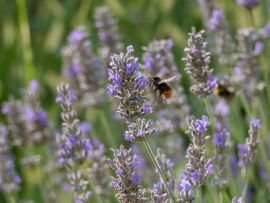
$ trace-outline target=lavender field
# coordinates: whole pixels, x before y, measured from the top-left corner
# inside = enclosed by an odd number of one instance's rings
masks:
[[[0,6],[0,203],[208,203],[270,203],[270,0],[145,0],[129,1],[121,0],[33,1],[19,0],[7,2],[1,0]]]

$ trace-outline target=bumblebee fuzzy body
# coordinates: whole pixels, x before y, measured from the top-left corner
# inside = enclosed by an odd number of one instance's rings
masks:
[[[234,87],[230,84],[223,81],[222,81],[218,83],[218,86],[214,91],[215,94],[220,96],[220,97],[224,98],[228,100],[232,99],[235,95],[235,91]]]
[[[156,92],[159,97],[163,97],[163,99],[169,99],[172,95],[172,89],[170,85],[166,82],[168,80],[163,80],[159,77],[156,76],[156,77],[151,78],[150,87],[151,88]]]

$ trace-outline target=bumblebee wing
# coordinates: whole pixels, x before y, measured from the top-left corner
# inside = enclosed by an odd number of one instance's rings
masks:
[[[165,79],[161,80],[159,83],[159,84],[169,82],[175,79],[176,77],[177,76],[172,76],[172,77]]]

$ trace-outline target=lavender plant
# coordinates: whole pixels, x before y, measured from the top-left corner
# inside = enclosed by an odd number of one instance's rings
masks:
[[[100,55],[106,65],[109,64],[110,58],[110,56],[114,53],[119,53],[121,52],[123,48],[123,44],[121,43],[120,38],[118,31],[118,21],[114,18],[113,17],[112,13],[108,7],[106,6],[101,6],[97,8],[96,7],[94,16],[95,18],[95,25],[97,29],[99,39],[102,45],[102,48],[100,48]]]
[[[213,10],[211,18],[210,17],[208,27],[211,32],[212,32],[213,40],[213,46],[212,44],[213,51],[218,57],[219,63],[224,66],[227,67],[232,67],[233,65],[233,59],[234,47],[234,43],[230,34],[228,30],[228,25],[222,10],[217,8],[214,9],[216,10]]]
[[[24,94],[24,100],[15,100],[11,97],[8,102],[5,102],[2,108],[2,112],[7,118],[9,124],[9,128],[11,132],[11,144],[15,146],[23,146],[33,144],[40,144],[44,142],[48,136],[49,132],[49,126],[47,114],[44,109],[40,107],[39,102],[39,83],[33,79],[30,83],[28,90]]]
[[[210,124],[209,120],[206,116],[202,116],[202,120],[196,119],[197,120],[192,119],[190,120],[189,129],[189,134],[192,140],[187,150],[186,158],[188,159],[188,163],[186,164],[185,168],[179,188],[181,197],[181,201],[186,202],[191,202],[194,198],[193,190],[197,189],[198,190],[209,176],[214,173],[214,166],[211,160],[207,158],[207,153],[206,142],[209,136],[205,135],[207,128]]]
[[[109,163],[111,167],[115,172],[117,177],[112,179],[112,186],[116,191],[116,195],[121,202],[126,203],[142,203],[147,202],[147,200],[145,196],[145,190],[141,188],[140,184],[141,180],[141,178],[137,172],[138,161],[137,156],[133,154],[131,149],[126,149],[121,145],[119,149],[113,150],[114,159],[113,160],[109,159]]]
[[[244,91],[248,96],[254,96],[263,90],[265,84],[261,81],[260,77],[260,64],[259,57],[262,53],[263,48],[262,37],[260,33],[251,28],[245,28],[247,29],[242,29],[238,31],[238,35],[237,35],[239,43],[238,48],[238,50],[236,56],[236,63],[237,67],[241,68],[244,75],[243,82],[242,80]]]
[[[213,69],[209,68],[210,60],[210,54],[211,53],[206,50],[207,46],[207,43],[203,38],[204,31],[203,30],[197,33],[194,27],[192,30],[190,34],[189,32],[188,47],[184,49],[186,56],[183,60],[185,63],[185,70],[193,79],[196,83],[191,86],[191,91],[193,92],[201,98],[204,98],[209,95],[213,93],[213,89],[217,87],[217,79],[212,75]]]
[[[102,64],[100,59],[93,53],[92,49],[92,45],[85,28],[81,26],[72,31],[68,37],[68,44],[64,47],[62,51],[63,67],[63,75],[68,78],[72,88],[75,94],[80,100],[82,106],[94,106],[102,104],[106,101],[106,95],[103,86],[105,82],[105,70]],[[98,78],[100,80],[95,80]]]
[[[58,151],[59,159],[60,163],[64,166],[67,172],[67,176],[73,192],[74,192],[74,198],[76,202],[85,202],[89,201],[92,195],[91,189],[95,191],[96,194],[101,195],[105,195],[108,188],[108,181],[104,181],[106,178],[106,173],[104,155],[104,146],[100,143],[89,138],[87,134],[89,133],[88,130],[85,130],[85,126],[82,127],[80,122],[77,118],[76,112],[73,108],[73,102],[77,99],[68,84],[62,84],[57,88],[58,94],[56,100],[61,106],[63,112],[61,115],[63,121],[62,128],[62,133],[56,137],[59,146]],[[95,184],[95,188],[90,184]],[[100,170],[96,170],[98,166]]]
[[[146,120],[144,116],[148,115],[152,112],[152,108],[151,104],[147,102],[147,99],[145,95],[145,89],[148,83],[147,77],[143,76],[139,70],[140,66],[141,66],[138,62],[138,58],[134,57],[133,54],[134,50],[132,46],[128,46],[126,54],[120,53],[119,55],[115,54],[111,57],[110,68],[108,72],[110,84],[108,86],[108,91],[109,95],[113,96],[118,100],[119,104],[117,112],[122,118],[124,118],[128,126],[128,130],[124,134],[126,140],[131,141],[135,141],[142,140],[147,137],[153,134],[153,130],[151,126],[150,120]]]
[[[20,189],[21,179],[16,170],[14,161],[14,157],[12,153],[11,154],[11,149],[9,145],[8,140],[9,133],[7,128],[2,124],[0,124],[0,163],[1,161],[0,168],[0,191],[1,191],[11,196],[16,196],[17,192],[19,192]]]
[[[213,138],[213,142],[215,149],[214,163],[215,163],[215,170],[214,186],[220,190],[221,190],[225,189],[228,185],[229,184],[228,179],[228,170],[227,166],[228,160],[228,154],[231,147],[230,138],[231,136],[229,131],[220,124],[219,123],[216,127],[216,133],[214,137]]]
[[[259,141],[258,136],[258,129],[262,127],[261,124],[260,120],[256,118],[257,119],[252,119],[250,122],[249,137],[246,138],[246,142],[244,145],[240,144],[238,145],[239,155],[239,163],[238,163],[240,167],[245,168],[251,165],[255,161],[255,157],[257,153]]]

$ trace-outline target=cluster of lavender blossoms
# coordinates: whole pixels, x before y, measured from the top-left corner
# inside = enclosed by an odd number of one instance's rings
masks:
[[[210,36],[212,37],[213,35],[212,41],[213,45],[210,47],[213,48],[213,53],[215,53],[218,57],[219,62],[220,64],[228,67],[232,67],[233,65],[233,58],[232,54],[234,51],[234,44],[231,36],[228,30],[228,25],[222,10],[218,8],[217,7],[214,11],[213,9],[212,15],[208,22],[208,28],[211,33]]]
[[[107,6],[102,6],[95,9],[95,13],[94,18],[95,16],[95,24],[98,32],[98,36],[101,43],[103,45],[100,49],[100,56],[104,62],[104,64],[108,65],[110,58],[110,56],[114,53],[120,53],[121,50],[122,52],[123,47],[122,42],[121,44],[120,37],[118,31],[117,20],[113,18],[113,16],[110,10]]]
[[[259,119],[252,119],[250,122],[249,137],[246,138],[246,142],[244,145],[240,144],[238,146],[239,160],[238,165],[242,168],[246,168],[255,162],[255,158],[257,153],[259,141],[258,136],[258,131],[260,127],[261,129],[261,123]]]
[[[80,102],[83,107],[100,105],[106,101],[106,93],[103,87],[105,83],[105,78],[106,72],[104,67],[100,59],[93,53],[91,41],[89,39],[88,34],[85,30],[85,28],[81,26],[72,31],[68,37],[68,44],[64,47],[62,51],[63,67],[63,73],[64,77],[68,78],[72,88],[75,94],[80,100]]]
[[[236,55],[236,67],[240,70],[243,77],[237,82],[242,82],[243,84],[244,91],[247,95],[252,97],[262,91],[264,87],[264,83],[261,81],[260,68],[261,64],[259,58],[262,53],[264,48],[263,39],[263,35],[252,28],[244,28],[239,30],[237,35],[238,41],[238,47]]]
[[[119,149],[113,150],[114,159],[112,160],[109,159],[109,163],[111,167],[115,172],[116,174],[116,178],[113,178],[112,182],[112,186],[116,191],[116,195],[119,200],[123,203],[143,203],[147,202],[147,200],[145,196],[145,190],[141,188],[140,184],[141,182],[141,178],[139,174],[137,172],[137,168],[139,164],[138,162],[138,158],[137,156],[133,154],[131,149],[126,149],[121,145]]]
[[[173,166],[174,168],[174,163],[169,159],[167,157],[162,151],[160,148],[157,151],[156,159],[158,164],[160,168],[164,173],[167,183],[169,186],[171,191],[174,191],[175,189],[176,183],[172,176]],[[165,203],[169,203],[170,199],[170,197],[166,189],[162,179],[160,177],[160,180],[156,183],[153,186],[151,190],[151,198],[154,203],[158,203],[160,202]]]
[[[108,71],[108,75],[110,83],[108,86],[108,94],[116,98],[119,103],[118,107],[117,112],[122,118],[124,118],[128,126],[128,130],[124,134],[126,140],[131,141],[135,141],[142,140],[149,136],[153,134],[153,129],[151,126],[150,120],[146,120],[144,117],[152,112],[152,108],[151,104],[147,102],[147,99],[145,95],[145,89],[148,85],[148,78],[142,75],[142,74],[138,69],[142,66],[138,62],[138,58],[134,57],[133,54],[134,50],[132,46],[128,46],[126,53],[115,54],[111,57],[110,68]]]
[[[197,82],[195,84],[191,86],[191,91],[193,92],[201,98],[204,98],[213,93],[213,89],[217,87],[217,79],[212,74],[213,70],[209,68],[210,60],[210,54],[211,53],[206,50],[207,46],[207,43],[203,38],[204,31],[203,30],[197,33],[195,29],[196,28],[192,28],[192,32],[187,35],[189,35],[188,42],[188,47],[184,50],[186,54],[186,57],[182,59],[185,63],[185,70],[193,79],[193,80]]]
[[[213,160],[215,164],[215,169],[214,186],[218,188],[220,190],[225,189],[228,185],[227,165],[228,161],[228,151],[229,151],[231,147],[230,138],[231,136],[229,131],[220,124],[219,123],[216,127],[216,133],[213,138],[213,144],[215,148],[215,155]]]
[[[59,161],[65,168],[67,172],[67,176],[72,190],[74,193],[75,202],[88,202],[92,195],[91,188],[91,184],[95,184],[95,192],[99,195],[106,195],[108,188],[108,177],[106,169],[106,163],[104,155],[105,150],[103,145],[99,142],[90,138],[89,139],[90,126],[80,122],[77,118],[76,112],[73,108],[73,102],[77,99],[68,84],[62,84],[57,88],[58,94],[56,101],[61,105],[62,111],[61,116],[63,121],[62,126],[62,132],[56,136],[56,138],[58,145],[58,151]]]
[[[210,136],[206,136],[205,134],[210,123],[207,117],[203,116],[201,120],[197,119],[196,120],[192,119],[190,120],[189,131],[192,140],[187,150],[186,158],[188,159],[188,163],[186,165],[182,178],[182,180],[179,185],[179,189],[180,193],[181,201],[186,202],[190,202],[195,198],[193,193],[195,188],[199,188],[210,175],[214,173],[214,166],[212,163],[211,159],[208,159],[207,156],[206,142]]]
[[[0,191],[1,191],[9,195],[14,195],[19,191],[21,182],[21,178],[20,177],[16,171],[15,167],[14,158],[10,150],[11,150],[9,146],[8,139],[9,134],[8,130],[4,125],[0,124],[0,175]]]
[[[2,108],[2,112],[7,118],[8,124],[9,130],[10,128],[11,144],[13,146],[22,146],[34,144],[41,144],[48,136],[49,126],[47,114],[39,105],[39,84],[36,80],[31,81],[28,89],[24,93],[24,100],[14,100],[12,97],[9,101],[5,102]]]
[[[155,40],[149,43],[148,47],[144,47],[144,53],[143,57],[144,65],[146,71],[151,77],[158,76],[164,79],[174,76],[177,78],[170,82],[173,89],[173,93],[171,98],[167,102],[168,105],[164,105],[162,98],[159,98],[155,92],[152,95],[152,103],[156,110],[157,118],[155,127],[156,125],[157,132],[162,134],[166,134],[174,132],[185,129],[187,117],[189,113],[189,107],[187,103],[185,94],[183,88],[179,85],[180,81],[180,74],[178,70],[172,53],[173,43],[174,42],[170,39],[166,40]]]

